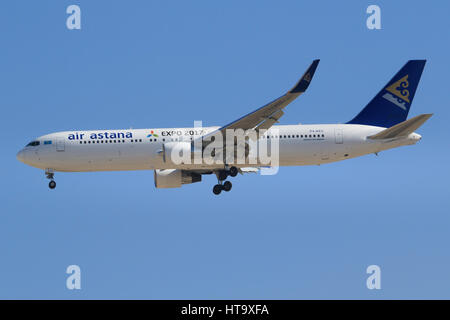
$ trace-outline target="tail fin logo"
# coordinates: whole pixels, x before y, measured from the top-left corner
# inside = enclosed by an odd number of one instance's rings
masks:
[[[303,80],[308,81],[306,82],[311,82],[311,77],[310,73],[308,73],[304,76]]]
[[[408,79],[408,75],[406,75],[385,89],[390,93],[385,93],[382,97],[393,103],[402,109],[407,110],[406,103],[410,103],[409,97],[410,93],[408,89],[409,85]]]
[[[400,98],[409,103],[410,103],[409,98],[409,91],[407,88],[409,87],[408,76],[409,75],[407,75],[394,83],[390,86],[385,89],[390,92],[399,98]]]

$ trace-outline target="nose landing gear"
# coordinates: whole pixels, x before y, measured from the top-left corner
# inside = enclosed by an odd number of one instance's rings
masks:
[[[49,183],[49,187],[50,189],[54,189],[56,186],[56,182],[53,180],[52,179]]]
[[[46,177],[46,178],[52,180],[49,183],[49,188],[51,189],[55,189],[56,185],[56,182],[54,180],[54,172],[50,171],[51,170],[47,170],[45,171]]]

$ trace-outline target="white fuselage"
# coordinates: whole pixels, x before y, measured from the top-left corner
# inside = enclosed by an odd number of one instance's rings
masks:
[[[91,171],[149,170],[156,169],[175,169],[198,170],[223,168],[223,164],[184,164],[175,166],[171,163],[164,162],[161,152],[164,143],[175,141],[191,141],[205,134],[218,129],[218,127],[200,128],[138,129],[58,132],[42,136],[36,139],[40,144],[32,146],[27,146],[19,152],[17,156],[20,161],[35,167],[52,171],[74,172]],[[286,125],[274,126],[268,131],[267,136],[276,131],[279,138],[279,166],[288,166],[316,165],[338,161],[378,152],[400,146],[414,144],[422,137],[415,133],[402,138],[387,140],[372,140],[366,138],[385,129],[380,127],[348,124],[322,124],[320,125]],[[243,164],[236,167],[258,167],[258,165]]]

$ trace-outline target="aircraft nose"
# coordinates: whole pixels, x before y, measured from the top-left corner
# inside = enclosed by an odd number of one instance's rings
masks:
[[[24,162],[25,162],[25,154],[24,150],[20,150],[17,154],[16,156],[19,161]]]

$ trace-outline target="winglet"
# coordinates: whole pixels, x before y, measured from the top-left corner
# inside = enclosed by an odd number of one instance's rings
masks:
[[[320,61],[320,59],[315,59],[299,81],[297,83],[289,92],[290,93],[301,93],[305,92],[309,85],[313,77],[317,67]]]

